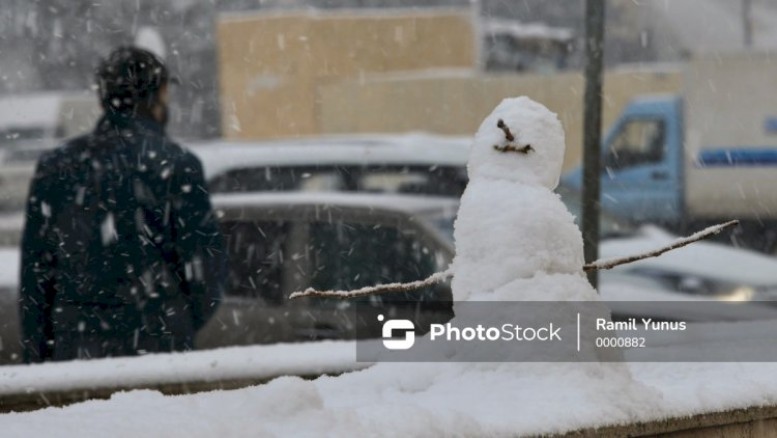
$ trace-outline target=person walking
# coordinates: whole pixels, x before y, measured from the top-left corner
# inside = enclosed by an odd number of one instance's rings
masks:
[[[226,273],[226,258],[223,240],[207,192],[200,160],[168,138],[164,130],[168,119],[168,86],[173,82],[165,65],[152,53],[132,46],[115,49],[100,65],[96,74],[100,103],[105,112],[92,133],[72,139],[40,157],[30,188],[22,243],[20,313],[24,361],[28,363],[188,350],[192,348],[195,334],[215,312],[222,295]]]

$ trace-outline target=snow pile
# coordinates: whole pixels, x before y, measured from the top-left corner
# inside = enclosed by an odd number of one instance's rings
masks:
[[[91,388],[124,388],[203,381],[267,380],[283,375],[315,376],[322,374],[336,374],[367,367],[369,363],[357,363],[354,341],[323,341],[319,342],[222,348],[213,350],[166,354],[155,354],[138,357],[107,358],[99,360],[5,366],[0,367],[0,397],[23,393],[57,392]]]
[[[117,394],[107,401],[92,401],[61,408],[51,408],[34,412],[0,415],[0,429],[4,437],[48,436],[84,438],[106,436],[127,437],[306,436],[518,436],[560,433],[575,429],[675,417],[777,403],[777,364],[709,363],[633,363],[626,365],[643,386],[660,389],[659,403],[648,402],[652,397],[635,398],[623,396],[623,380],[607,381],[604,369],[593,364],[521,364],[521,374],[482,365],[471,367],[463,377],[459,364],[382,364],[363,371],[309,381],[294,377],[283,377],[264,385],[231,391],[218,391],[185,396],[165,396],[152,390]],[[768,333],[761,325],[775,322],[701,324],[697,330],[700,335],[707,334],[715,348],[731,348],[755,333]],[[221,354],[217,367],[261,367],[262,361],[285,363],[292,346],[285,352],[273,347],[257,347],[230,350],[213,351]],[[17,374],[3,373],[2,381],[31,380],[30,371],[36,368],[37,377],[51,381],[63,378],[58,366],[11,367]],[[326,349],[341,350],[336,344],[317,349],[314,344],[301,345],[291,357],[299,360],[328,355]],[[141,362],[166,360],[167,355],[122,359],[127,367],[143,367],[150,376],[163,370]],[[83,367],[79,374],[86,381],[95,368]],[[668,340],[667,347],[683,348],[681,344]],[[717,335],[722,333],[731,338],[721,343]],[[238,363],[252,355],[253,364]],[[339,368],[348,368],[343,355]],[[184,360],[168,366],[174,371]],[[762,337],[757,339],[760,344],[769,340]],[[177,355],[184,358],[196,353]]]
[[[52,408],[41,411],[0,416],[0,429],[5,437],[28,436],[114,436],[189,437],[236,436],[485,436],[559,432],[577,427],[625,421],[645,414],[649,408],[635,403],[622,403],[617,385],[600,386],[596,369],[586,366],[570,368],[563,373],[556,373],[543,364],[529,364],[522,375],[485,369],[470,369],[464,379],[457,364],[393,364],[331,378],[323,377],[311,382],[299,378],[283,377],[264,385],[235,391],[220,391],[181,397],[166,397],[154,391],[138,391],[114,395],[110,401],[92,401],[64,408]]]

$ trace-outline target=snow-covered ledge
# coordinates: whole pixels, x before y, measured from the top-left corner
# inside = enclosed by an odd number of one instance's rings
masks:
[[[0,412],[33,410],[50,406],[61,406],[85,400],[109,398],[114,393],[139,389],[153,389],[169,395],[185,394],[222,389],[234,389],[265,383],[280,376],[296,376],[311,378],[327,375],[335,375],[367,367],[367,363],[357,363],[355,357],[355,343],[347,341],[326,341],[320,342],[225,348],[214,350],[81,361],[0,367]]]
[[[317,377],[323,375],[334,375],[365,368],[370,365],[355,362],[353,342],[319,342],[313,343],[228,348],[204,352],[152,355],[135,358],[110,359],[29,366],[9,366],[0,368],[0,410],[4,412],[33,410],[50,406],[61,406],[85,400],[108,398],[117,393],[137,389],[152,389],[169,395],[194,393],[222,389],[236,389],[263,384],[281,376]],[[719,436],[746,437],[770,437],[777,428],[777,404],[711,411],[713,406],[747,405],[743,392],[727,400],[675,410],[670,407],[661,414],[664,418],[608,426],[606,407],[601,405],[597,427],[586,427],[550,436],[569,437],[676,436],[705,436],[713,432]],[[560,418],[560,409],[555,414],[551,413],[547,426],[567,422]],[[767,372],[776,368],[768,364],[746,366]],[[730,371],[742,370],[735,364],[720,365]],[[143,392],[129,392],[124,398],[143,397]],[[523,436],[526,430],[519,427],[517,436]],[[706,378],[698,378],[699,382],[687,382],[693,387]],[[768,398],[769,388],[763,387],[763,395]],[[646,368],[650,364],[638,364],[633,366]],[[742,381],[744,387],[755,382]],[[677,416],[666,416],[673,410]],[[667,400],[669,406],[678,401]]]

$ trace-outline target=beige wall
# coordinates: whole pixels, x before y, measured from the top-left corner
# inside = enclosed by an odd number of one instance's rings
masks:
[[[582,100],[584,82],[581,73],[568,73],[549,75],[499,75],[449,74],[435,77],[373,78],[366,81],[345,81],[318,86],[318,100],[322,133],[427,131],[445,134],[472,135],[483,119],[504,97],[526,95],[544,104],[559,115],[567,136],[567,155],[565,159],[565,170],[579,163],[582,146]],[[611,72],[606,74],[604,84],[603,120],[605,128],[613,121],[631,98],[639,94],[679,92],[682,77],[678,71],[662,72]]]
[[[476,64],[476,39],[472,15],[468,8],[428,12],[410,10],[391,12],[303,12],[258,14],[247,17],[221,17],[218,26],[220,85],[224,136],[230,138],[267,138],[320,133],[315,101],[317,85],[330,79],[359,78],[372,73],[425,70],[431,68],[470,68]]]
[[[471,9],[452,9],[432,11],[402,10],[395,12],[312,12],[266,13],[244,16],[221,17],[218,26],[220,85],[224,137],[236,139],[261,139],[334,133],[429,131],[435,133],[472,135],[482,120],[503,97],[528,95],[558,113],[567,133],[566,169],[579,162],[582,140],[582,110],[583,78],[579,72],[548,75],[487,75],[477,72],[477,33]],[[605,77],[603,125],[609,126],[628,100],[637,94],[678,92],[682,78],[676,70],[666,72],[608,72]]]

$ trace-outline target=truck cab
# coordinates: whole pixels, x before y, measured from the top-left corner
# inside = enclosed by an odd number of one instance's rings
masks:
[[[680,97],[672,95],[641,97],[630,102],[605,136],[602,151],[601,198],[602,208],[614,214],[640,222],[649,222],[669,224],[679,221],[683,210],[683,159],[682,106]],[[577,190],[582,190],[582,166],[567,173],[562,179],[563,184]]]

